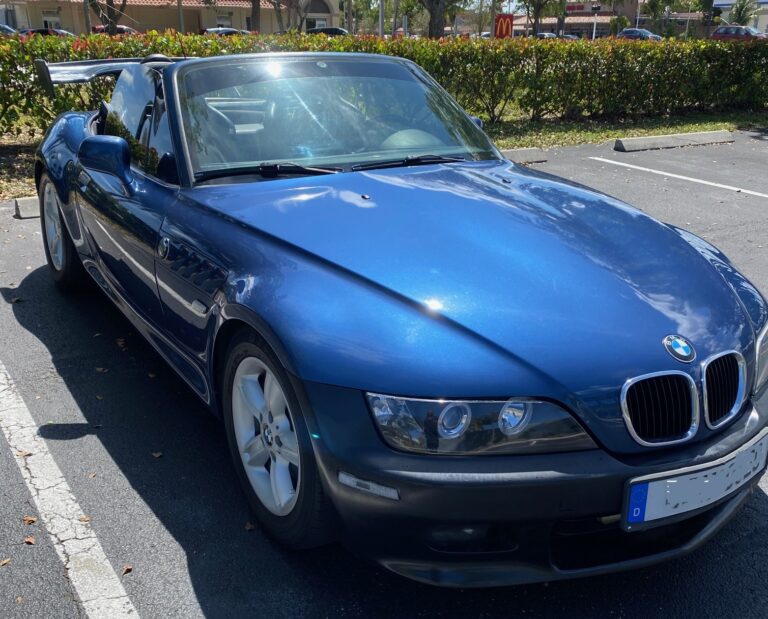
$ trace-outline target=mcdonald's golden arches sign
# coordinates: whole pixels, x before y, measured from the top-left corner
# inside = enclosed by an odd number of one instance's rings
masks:
[[[513,14],[506,14],[502,13],[495,16],[495,38],[509,38],[513,36]]]

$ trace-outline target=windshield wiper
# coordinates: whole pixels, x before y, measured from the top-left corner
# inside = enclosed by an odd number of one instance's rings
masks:
[[[426,155],[411,156],[403,159],[385,160],[366,163],[353,165],[349,170],[356,171],[385,168],[402,167],[442,163],[463,162],[468,160],[464,158],[438,155],[424,154]]]
[[[257,175],[267,178],[275,178],[279,176],[292,175],[317,175],[334,174],[342,171],[342,168],[326,167],[309,167],[290,162],[282,163],[263,163],[259,165],[225,168],[203,171],[195,173],[195,181],[200,182],[213,179],[232,176],[253,175]]]

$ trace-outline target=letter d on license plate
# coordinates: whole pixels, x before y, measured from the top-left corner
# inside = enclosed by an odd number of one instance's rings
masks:
[[[734,493],[765,469],[768,452],[768,435],[762,437],[717,462],[689,468],[637,478],[630,481],[626,499],[623,526],[628,531],[642,528],[647,523],[651,523],[706,507]]]

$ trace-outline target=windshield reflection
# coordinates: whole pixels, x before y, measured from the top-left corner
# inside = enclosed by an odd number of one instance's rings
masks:
[[[311,55],[306,57],[271,57],[196,63],[182,70],[178,81],[184,131],[193,174],[201,178],[207,173],[277,162],[290,162],[305,166],[331,166],[349,169],[352,165],[426,155],[450,156],[470,160],[497,159],[501,156],[487,137],[452,99],[417,67],[399,60]]]

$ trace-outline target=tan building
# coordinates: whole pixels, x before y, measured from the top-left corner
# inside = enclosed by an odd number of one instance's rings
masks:
[[[639,0],[626,0],[621,3],[615,2],[613,8],[609,2],[594,2],[574,0],[568,0],[565,6],[566,10],[564,20],[559,20],[555,17],[546,17],[541,19],[539,31],[557,33],[559,25],[564,34],[574,34],[580,37],[591,38],[594,27],[597,37],[607,36],[610,32],[610,21],[614,16],[623,15],[628,18],[632,26],[635,26]],[[526,15],[516,15],[513,31],[516,36],[520,36],[532,32],[532,24],[527,21]],[[594,5],[599,5],[600,10],[596,11],[591,10]]]
[[[60,28],[78,34],[85,32],[85,21],[83,0],[0,0],[0,22],[16,28]],[[243,30],[251,30],[251,0],[217,0],[215,7],[208,7],[200,0],[182,0],[184,31],[194,33],[213,27],[230,27]],[[118,23],[143,31],[152,30],[179,29],[179,14],[177,0],[128,0],[125,13]],[[312,0],[304,27],[339,26],[338,0]],[[279,31],[273,5],[265,0],[261,0],[260,8],[261,32],[269,34]],[[100,23],[96,15],[91,11],[91,24],[95,25]],[[283,10],[283,20],[287,23],[287,15]]]

